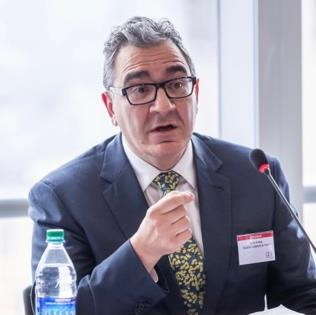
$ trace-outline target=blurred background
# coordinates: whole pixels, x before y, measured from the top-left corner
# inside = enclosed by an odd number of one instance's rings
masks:
[[[291,200],[299,211],[305,227],[316,243],[316,149],[314,137],[316,133],[316,2],[312,0],[160,0],[152,1],[92,0],[88,2],[79,0],[31,0],[27,1],[9,0],[0,0],[0,245],[0,312],[7,315],[23,315],[22,289],[31,283],[31,270],[30,265],[32,224],[27,215],[27,196],[32,185],[47,173],[118,131],[111,125],[100,97],[102,90],[103,44],[112,27],[135,15],[143,15],[154,18],[168,17],[180,32],[196,66],[200,84],[199,112],[195,130],[210,135],[252,147],[260,147],[279,158],[290,184]]]

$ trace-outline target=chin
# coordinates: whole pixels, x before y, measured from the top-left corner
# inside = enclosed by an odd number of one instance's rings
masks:
[[[152,158],[159,159],[166,161],[166,163],[169,159],[171,163],[175,160],[178,161],[184,152],[188,142],[186,141],[181,141],[173,142],[169,141],[171,142],[165,142],[157,144],[152,146],[150,154]]]

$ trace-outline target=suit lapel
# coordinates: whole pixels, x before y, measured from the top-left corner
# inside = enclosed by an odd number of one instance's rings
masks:
[[[109,144],[106,152],[102,169],[101,176],[107,181],[105,189],[103,193],[106,202],[116,219],[119,226],[126,239],[130,238],[137,230],[147,211],[148,205],[136,176],[126,156],[122,146],[120,136],[116,136],[113,141]],[[178,288],[171,268],[169,263],[168,256],[163,256],[157,264],[157,269],[159,276],[159,281],[166,292],[166,299],[162,302],[169,310],[170,314],[183,314],[184,309]]]
[[[206,145],[198,138],[193,136],[193,142],[198,191],[199,205],[204,252],[205,265],[207,280],[206,289],[205,314],[212,314],[211,310],[215,310],[225,284],[225,280],[229,264],[231,236],[231,226],[230,183],[228,178],[218,173],[222,163]]]
[[[106,202],[116,219],[119,226],[126,239],[130,238],[137,230],[147,211],[148,205],[136,176],[126,156],[122,146],[120,136],[116,136],[113,141],[109,144],[106,152],[102,169],[101,175],[107,182],[106,187],[103,193]],[[163,256],[157,264],[159,277],[159,281],[166,292],[166,298],[163,302],[169,310],[171,314],[183,314],[184,310],[179,292],[169,263],[168,256]]]
[[[114,138],[114,139],[108,146],[105,154],[104,161],[101,173],[101,176],[106,179],[107,183],[106,187],[103,193],[106,202],[116,219],[126,239],[132,236],[137,230],[146,213],[148,206],[145,198],[136,176],[126,156],[121,143],[120,134]]]

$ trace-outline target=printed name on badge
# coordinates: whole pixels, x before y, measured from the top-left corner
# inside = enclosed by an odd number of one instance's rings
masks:
[[[244,265],[257,263],[264,262],[274,261],[275,259],[274,240],[273,231],[267,231],[263,232],[253,233],[241,235],[237,235],[237,240],[239,261],[239,265]]]

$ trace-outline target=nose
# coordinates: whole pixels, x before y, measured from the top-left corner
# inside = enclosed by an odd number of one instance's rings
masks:
[[[157,92],[157,96],[156,99],[152,105],[151,108],[152,111],[160,112],[161,113],[168,112],[174,109],[175,107],[175,105],[172,100],[169,99],[166,93],[162,87],[160,87]]]

